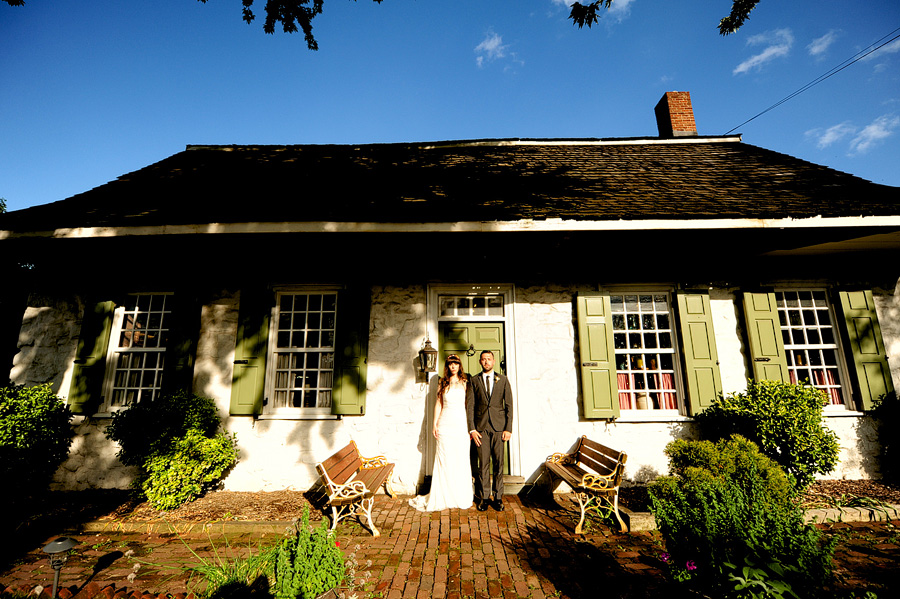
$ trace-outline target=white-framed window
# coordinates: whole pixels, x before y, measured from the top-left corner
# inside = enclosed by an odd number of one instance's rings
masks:
[[[494,317],[499,318],[505,316],[504,309],[504,296],[499,293],[470,293],[472,294],[440,295],[440,309],[439,318],[444,319],[481,317]]]
[[[619,410],[659,410],[675,414],[678,410],[678,394],[676,386],[676,355],[671,296],[664,292],[610,293],[610,299],[619,406]]]
[[[133,403],[154,399],[162,387],[171,316],[171,293],[138,293],[128,295],[126,302],[115,309],[108,348],[104,393],[107,408],[111,410],[121,409]]]
[[[843,408],[845,404],[845,395],[842,372],[843,368],[838,335],[831,306],[824,290],[786,290],[775,292],[776,302],[791,382],[796,383],[804,381],[825,392],[828,398],[827,408]]]
[[[291,415],[314,414],[330,414],[335,361],[335,338],[338,296],[337,290],[305,290],[289,289],[277,291],[273,322],[270,332],[266,398],[269,398],[264,410],[268,414]]]

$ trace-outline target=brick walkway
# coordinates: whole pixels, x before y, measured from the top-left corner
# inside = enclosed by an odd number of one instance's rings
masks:
[[[357,561],[357,597],[382,599],[465,598],[541,599],[547,597],[583,598],[600,596],[628,598],[678,596],[680,588],[665,579],[658,556],[663,550],[658,532],[619,533],[595,524],[586,536],[576,537],[573,532],[577,512],[566,497],[560,503],[509,496],[505,498],[506,511],[451,510],[424,515],[408,507],[404,498],[377,497],[374,517],[383,536],[375,538],[353,521],[340,523],[337,537],[346,556]],[[103,590],[106,597],[188,593],[201,581],[187,569],[202,559],[209,563],[256,551],[277,541],[289,523],[229,523],[214,524],[205,532],[196,526],[173,534],[150,524],[137,531],[98,530],[97,524],[89,524],[76,531],[62,531],[47,538],[36,538],[14,558],[15,562],[0,564],[0,586],[25,591],[41,584],[49,595],[54,576],[40,547],[63,533],[76,539],[80,546],[61,572],[61,595],[87,599]],[[827,525],[828,530],[842,538],[835,560],[838,579],[831,590],[847,598],[871,589],[882,599],[895,596],[900,587],[900,521]]]

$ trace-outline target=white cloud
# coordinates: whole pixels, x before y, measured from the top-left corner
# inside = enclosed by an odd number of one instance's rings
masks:
[[[502,43],[502,37],[490,29],[486,35],[485,39],[475,47],[474,52],[479,55],[476,58],[476,63],[478,67],[482,67],[486,61],[489,62],[506,57],[508,47]]]
[[[616,17],[620,21],[630,15],[630,5],[636,0],[614,0],[610,6],[609,11],[609,15]]]
[[[806,132],[806,136],[815,139],[818,148],[823,149],[833,144],[850,135],[855,134],[858,129],[848,122],[845,122],[828,128],[823,131],[822,129],[815,129]]]
[[[825,129],[815,129],[805,132],[806,137],[814,140],[819,149],[823,149],[850,138],[848,149],[850,155],[866,153],[880,142],[893,135],[900,127],[900,117],[893,114],[886,114],[877,118],[869,125],[861,129],[849,122],[844,122]]]
[[[864,128],[853,139],[850,143],[850,148],[852,153],[865,153],[879,142],[894,134],[896,129],[900,126],[900,117],[893,115],[883,115]]]
[[[813,40],[807,47],[808,51],[811,56],[820,56],[825,53],[828,49],[837,39],[839,32],[836,30],[830,30],[824,35]]]
[[[780,29],[749,37],[747,45],[766,45],[763,51],[751,57],[740,64],[733,70],[733,75],[744,73],[754,68],[759,70],[767,63],[777,58],[785,56],[789,53],[794,41],[793,35],[790,29]]]
[[[630,15],[630,5],[636,0],[613,0],[613,1],[608,10],[608,14],[612,17],[616,18],[617,21],[621,21],[625,18]],[[568,8],[576,1],[580,1],[582,4],[586,4],[590,3],[590,0],[551,0],[551,4],[564,6]],[[602,12],[598,15],[602,18]]]
[[[880,48],[876,51],[864,57],[862,60],[867,61],[882,57],[887,54],[892,54],[900,52],[900,39],[898,39]]]

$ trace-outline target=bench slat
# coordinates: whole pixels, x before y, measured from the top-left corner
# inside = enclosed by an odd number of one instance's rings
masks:
[[[361,470],[354,480],[362,481],[366,486],[369,491],[374,492],[383,484],[393,470],[393,464],[389,464],[388,466],[366,470]]]
[[[329,477],[337,484],[344,484],[358,470],[361,465],[361,461],[356,445],[352,442],[321,463],[323,468],[327,472]]]
[[[599,474],[607,475],[613,472],[619,463],[618,456],[614,459],[604,454],[595,451],[588,447],[583,447],[579,456],[579,460]]]

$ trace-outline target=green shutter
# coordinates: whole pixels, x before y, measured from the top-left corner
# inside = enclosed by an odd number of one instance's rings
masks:
[[[790,383],[790,377],[774,292],[744,292],[743,301],[750,355],[752,378],[757,381],[768,380]]]
[[[163,392],[185,391],[191,392],[193,387],[193,376],[196,347],[200,326],[200,305],[197,298],[187,293],[180,292],[166,296],[167,307],[171,321],[164,324],[168,329],[165,358],[165,371],[163,379]]]
[[[691,415],[696,415],[711,404],[723,392],[717,354],[709,296],[707,292],[681,292],[676,295],[682,346],[681,351],[684,358],[687,402]]]
[[[603,292],[579,293],[576,303],[577,322],[579,338],[579,352],[582,387],[582,395],[585,418],[614,418],[619,416],[618,390],[613,343],[612,321],[609,294]]]
[[[370,288],[360,286],[344,290],[338,293],[335,350],[335,364],[332,399],[332,414],[361,415],[365,413],[367,361],[370,315]]]
[[[103,403],[102,392],[106,366],[106,357],[115,306],[114,301],[102,301],[100,302],[88,302],[85,309],[74,365],[72,381],[68,397],[68,404],[74,414],[94,414]]]
[[[264,400],[269,321],[274,302],[272,293],[243,289],[240,298],[239,322],[236,342],[231,396],[230,415],[255,415],[261,412]]]
[[[879,323],[876,312],[873,295],[869,289],[864,291],[842,291],[838,294],[845,324],[850,351],[863,410],[873,409],[873,401],[893,391],[891,376]]]

